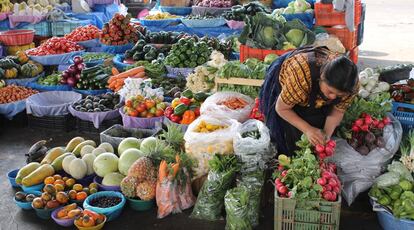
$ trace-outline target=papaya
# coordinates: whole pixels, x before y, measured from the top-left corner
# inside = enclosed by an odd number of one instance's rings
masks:
[[[75,156],[79,157],[81,152],[81,150],[84,146],[89,145],[93,146],[91,147],[96,147],[96,143],[92,140],[86,140],[77,145],[73,151],[72,152]]]
[[[71,139],[67,145],[66,144],[65,152],[72,152],[76,147],[78,145],[82,142],[86,140],[85,139],[81,137],[76,137],[72,139]]]
[[[32,172],[27,176],[22,179],[22,185],[27,187],[42,183],[46,177],[54,175],[55,172],[53,167],[49,164],[45,164],[43,165],[42,165]]]
[[[57,172],[63,170],[63,165],[62,165],[64,158],[70,155],[74,155],[71,153],[65,153],[59,156],[55,159],[54,160],[51,164],[55,171]]]
[[[27,176],[41,166],[38,162],[32,162],[23,167],[19,170],[15,180],[17,184],[22,184],[22,182],[23,178]]]
[[[61,147],[57,147],[50,149],[46,154],[45,158],[41,161],[41,164],[52,164],[53,161],[60,156],[64,154],[64,149]]]

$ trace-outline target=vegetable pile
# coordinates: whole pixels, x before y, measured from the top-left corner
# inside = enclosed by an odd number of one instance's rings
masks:
[[[78,111],[85,112],[105,112],[120,108],[122,107],[122,103],[120,103],[120,98],[118,94],[108,93],[104,94],[95,96],[89,95],[86,98],[74,103],[73,108]]]
[[[145,60],[150,62],[158,58],[158,59],[163,60],[164,58],[164,54],[168,52],[170,48],[166,47],[163,47],[159,49],[154,46],[155,45],[147,44],[146,40],[140,39],[135,45],[132,49],[126,51],[125,54],[125,58],[124,62],[125,62],[129,59],[131,59],[134,61]]]
[[[147,43],[158,44],[175,44],[183,37],[187,35],[185,33],[181,33],[169,31],[162,31],[160,32],[149,32],[145,34],[145,40]]]
[[[83,69],[79,80],[76,85],[77,90],[78,89],[89,90],[94,90],[105,89],[111,73],[111,67],[106,67],[102,65],[97,65],[97,66],[86,68]]]
[[[181,97],[176,98],[172,101],[171,105],[166,108],[165,113],[166,118],[167,118],[173,122],[176,123],[187,125],[191,124],[200,114],[200,106],[203,101],[210,95],[202,92],[194,93],[188,89],[181,93]]]
[[[85,69],[85,65],[83,62],[83,61],[82,57],[78,56],[75,56],[73,59],[73,64],[68,67],[68,69],[62,72],[62,78],[60,83],[63,84],[67,84],[72,87],[78,86],[77,85],[81,78],[81,72]]]
[[[148,77],[152,79],[157,78],[161,78],[165,76],[167,72],[167,71],[163,62],[161,61],[155,61],[151,62],[145,61],[138,61],[133,64],[127,67],[126,70],[128,70],[132,69],[136,67],[140,67],[141,66],[145,68],[145,72]]]
[[[362,98],[369,98],[370,100],[374,99],[379,95],[384,92],[388,92],[390,88],[390,86],[387,82],[383,82],[379,81],[379,73],[375,72],[374,70],[370,68],[366,68],[366,69],[360,72],[359,75],[360,89],[358,95]]]
[[[179,16],[170,14],[171,13],[165,12],[160,12],[150,15],[148,15],[143,19],[148,20],[159,20],[172,19],[179,18]]]
[[[106,53],[92,53],[88,52],[81,55],[81,56],[84,62],[88,62],[100,60],[111,59],[113,58],[113,55]]]
[[[124,113],[128,115],[128,116],[145,118],[160,117],[164,115],[164,108],[165,110],[166,106],[164,103],[157,100],[141,97],[143,96],[136,96],[138,97],[133,97],[125,101]]]
[[[20,86],[13,85],[9,85],[2,88],[0,88],[0,104],[12,103],[13,102],[25,99],[34,94],[38,93],[38,91],[27,88]]]
[[[37,80],[37,83],[41,85],[50,86],[52,86],[59,85],[61,81],[62,77],[63,76],[59,73],[54,73],[52,74],[47,76],[41,77]]]
[[[397,102],[408,103],[414,104],[414,79],[409,79],[404,83],[396,83],[391,86],[391,92],[393,100]]]
[[[53,37],[43,43],[39,46],[33,49],[27,51],[28,56],[29,55],[38,56],[50,55],[68,53],[83,50],[81,46],[76,43],[65,38]]]
[[[151,78],[151,81],[153,88],[162,88],[164,92],[164,96],[174,98],[178,98],[181,96],[182,90],[180,89],[184,89],[186,85],[186,81],[185,79],[180,77],[176,78],[167,78],[160,76],[162,77],[159,77]]]
[[[139,66],[128,70],[121,73],[120,73],[114,68],[112,68],[112,72],[113,76],[110,77],[107,82],[108,84],[108,88],[116,92],[117,92],[122,89],[124,85],[127,78],[135,78],[139,79],[145,77],[145,68],[141,66]]]
[[[124,16],[118,13],[108,22],[110,23],[105,23],[103,28],[100,34],[100,40],[102,44],[109,45],[124,45],[130,43],[135,43],[139,39],[137,31],[135,27],[130,23],[131,15]]]
[[[77,42],[82,41],[86,41],[94,39],[99,38],[99,35],[100,31],[96,26],[92,25],[86,25],[88,26],[84,26],[78,27],[74,30],[68,34],[67,33],[64,37],[70,41]]]
[[[250,2],[246,4],[242,5],[244,6],[238,5],[232,6],[231,11],[227,11],[223,13],[223,17],[228,20],[240,21],[244,21],[247,15],[248,16],[254,16],[256,13],[261,12],[270,13],[269,9],[259,2],[254,1],[256,2]]]
[[[310,3],[305,0],[294,0],[296,1],[291,1],[286,8],[279,8],[274,10],[272,14],[289,14],[308,13],[313,13]]]
[[[43,66],[36,62],[29,60],[29,58],[24,52],[18,51],[15,56],[8,56],[0,60],[0,79],[4,78],[8,79],[21,78],[31,78],[36,76],[43,72]]]
[[[184,68],[194,68],[199,65],[206,63],[209,58],[212,51],[212,47],[211,49],[206,42],[202,41],[197,42],[194,38],[185,39],[183,38],[173,45],[171,50],[165,60],[165,64],[173,67]]]
[[[119,91],[119,93],[122,97],[126,99],[138,96],[141,96],[145,98],[151,98],[163,101],[163,89],[159,88],[154,89],[151,83],[151,79],[133,78],[126,78],[125,83],[124,87]]]
[[[325,145],[317,144],[315,147],[315,152],[317,155],[319,159],[323,160],[327,157],[330,157],[334,155],[334,150],[336,146],[336,142],[333,140],[329,140]]]
[[[213,7],[224,8],[231,7],[232,5],[232,0],[202,0],[197,3],[197,6],[206,7]]]

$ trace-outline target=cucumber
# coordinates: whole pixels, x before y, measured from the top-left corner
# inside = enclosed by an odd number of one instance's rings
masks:
[[[82,73],[86,74],[94,72],[99,70],[99,68],[100,70],[102,66],[101,65],[97,65],[97,66],[86,68],[82,70]]]

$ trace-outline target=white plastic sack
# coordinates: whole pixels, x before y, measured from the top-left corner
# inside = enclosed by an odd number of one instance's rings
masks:
[[[275,154],[271,147],[270,140],[270,135],[269,130],[264,123],[258,120],[251,119],[242,124],[239,130],[233,139],[234,152],[242,161],[244,163],[243,170],[247,172],[258,170],[256,168],[265,169],[265,165]],[[258,130],[260,134],[260,138],[256,139],[249,137],[243,138],[241,134],[248,132],[253,131]]]
[[[233,92],[218,92],[207,98],[203,104],[201,105],[200,112],[203,115],[210,115],[218,117],[227,117],[231,119],[234,119],[240,122],[244,122],[249,119],[250,113],[254,106],[254,100],[248,96],[239,93]],[[242,99],[248,103],[248,105],[241,109],[233,110],[224,105],[219,105],[219,103],[224,102],[235,97]]]
[[[51,91],[49,92],[44,92],[36,94],[31,96],[27,99],[26,106],[27,114],[31,114],[36,117],[51,116],[60,116],[65,115],[69,113],[69,106],[73,103],[82,99],[82,95],[78,93],[69,91]]]
[[[234,154],[233,143],[233,139],[237,132],[241,124],[234,119],[218,118],[210,116],[202,115],[190,124],[184,136],[186,153],[198,163],[193,169],[194,171],[193,179],[196,179],[207,174],[209,170],[208,162],[214,154]],[[196,127],[203,121],[213,125],[224,125],[228,128],[217,130],[213,132],[207,133],[195,132]]]
[[[392,119],[392,124],[385,127],[383,136],[386,143],[385,148],[377,148],[371,151],[368,155],[364,156],[355,151],[345,140],[341,139],[337,140],[336,153],[332,159],[336,164],[338,168],[338,175],[343,185],[342,192],[343,197],[344,197],[350,206],[360,192],[364,192],[372,186],[376,177],[380,176],[385,167],[390,161],[399,148],[402,137],[402,127],[399,121],[394,118],[391,114],[386,114]]]

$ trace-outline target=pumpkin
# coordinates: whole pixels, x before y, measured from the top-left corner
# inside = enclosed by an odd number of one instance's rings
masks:
[[[9,68],[11,69],[7,69],[5,72],[5,78],[9,79],[14,78],[18,77],[17,76],[18,70],[15,68]]]
[[[18,60],[20,64],[24,64],[28,62],[29,61],[29,57],[27,56],[25,52],[20,51],[19,50],[16,54]]]
[[[38,73],[38,69],[36,65],[28,63],[24,64],[21,68],[21,72],[23,76],[23,77],[27,77],[28,78],[36,76]]]
[[[0,79],[4,78],[5,76],[5,70],[1,68],[0,69]]]

